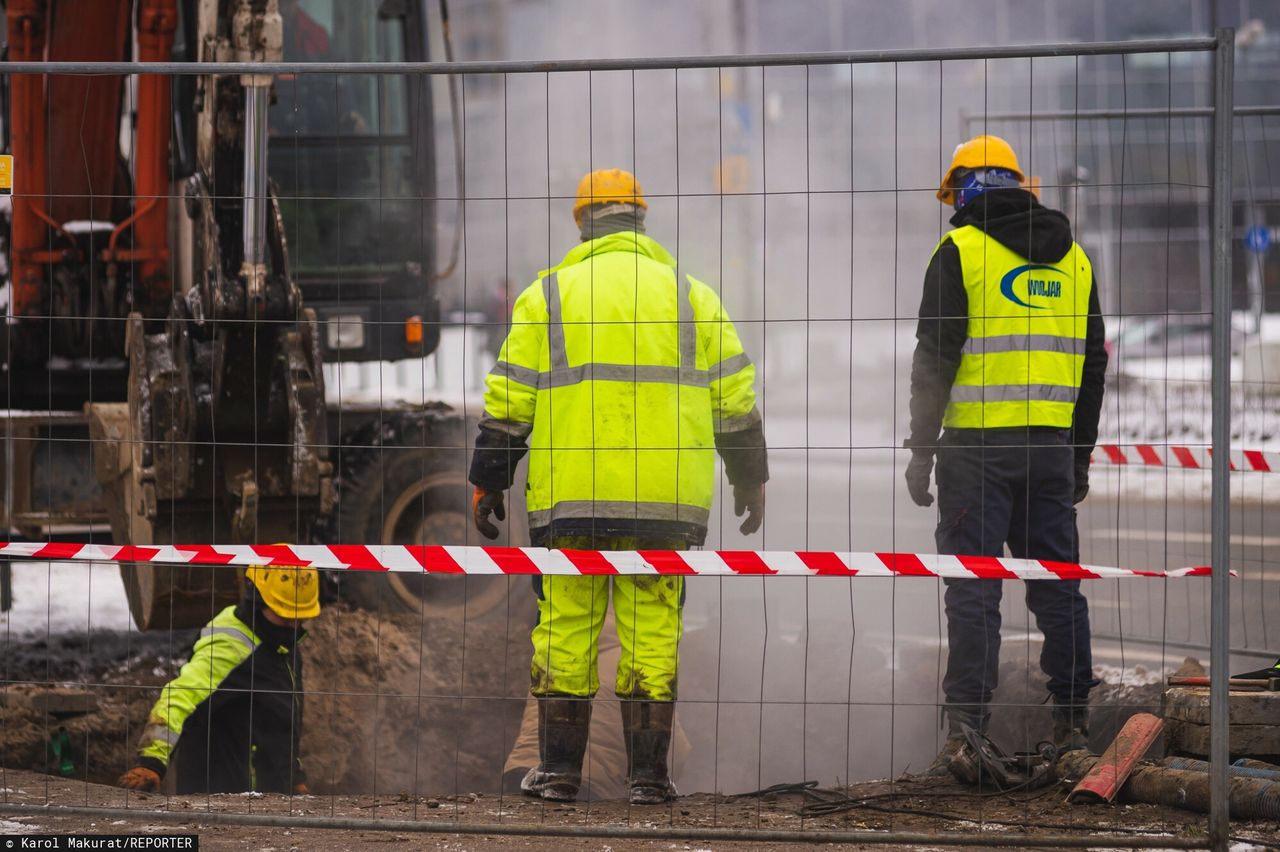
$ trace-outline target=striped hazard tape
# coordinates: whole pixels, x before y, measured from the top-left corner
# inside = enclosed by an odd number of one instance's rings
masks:
[[[1193,469],[1211,469],[1213,450],[1205,446],[1163,445],[1152,444],[1099,444],[1095,448],[1091,458],[1093,464]],[[1254,450],[1232,450],[1230,454],[1229,468],[1233,471],[1248,471],[1268,473],[1280,472],[1280,453]]]
[[[68,543],[17,542],[0,544],[0,557],[15,559],[133,562],[179,565],[307,565],[326,570],[387,571],[465,575],[687,575],[708,576],[759,575],[860,577],[921,577],[1040,580],[1130,578],[1159,578],[1209,576],[1210,568],[1202,566],[1163,571],[1084,565],[1043,560],[926,554],[814,551],[578,551],[509,547],[401,545],[185,545],[127,546]]]

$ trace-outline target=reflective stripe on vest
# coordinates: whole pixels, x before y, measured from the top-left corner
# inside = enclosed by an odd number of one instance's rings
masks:
[[[968,305],[967,337],[943,422],[949,428],[1071,427],[1082,376],[1092,277],[1091,261],[1076,243],[1057,263],[1031,263],[976,227],[966,225],[947,234],[958,250]]]
[[[179,740],[179,735],[171,730],[166,725],[160,724],[151,724],[146,727],[143,732],[142,742],[145,744],[152,742],[161,742],[171,746],[176,746]]]
[[[491,372],[539,389],[567,387],[586,381],[602,381],[660,383],[675,384],[706,388],[712,379],[711,371],[697,368],[697,329],[688,278],[676,271],[679,366],[589,362],[570,366],[566,347],[562,305],[559,288],[558,271],[553,271],[542,279],[543,292],[548,312],[548,342],[550,371],[542,373],[500,361]],[[717,380],[752,365],[749,358],[743,353],[717,365]]]
[[[703,507],[675,503],[597,500],[593,501],[581,501],[561,500],[549,509],[533,511],[529,513],[530,526],[536,528],[546,526],[554,520],[606,517],[610,518],[633,519],[640,521],[682,522],[706,526],[709,519],[709,510]]]
[[[256,646],[253,639],[246,635],[241,631],[233,627],[223,626],[207,626],[201,630],[200,637],[211,637],[215,635],[224,635],[232,637],[242,643],[252,651]]]
[[[546,274],[524,294],[533,296],[503,348],[503,359],[487,380],[486,411],[499,417],[507,399],[516,399],[524,416],[531,416],[526,499],[532,529],[542,529],[555,522],[600,518],[635,522],[637,527],[670,530],[675,525],[706,528],[716,477],[715,433],[724,423],[745,429],[758,420],[752,392],[743,393],[741,383],[750,383],[755,371],[714,292],[667,262],[665,252],[637,236],[642,251],[600,251]],[[529,407],[530,390],[537,395]]]

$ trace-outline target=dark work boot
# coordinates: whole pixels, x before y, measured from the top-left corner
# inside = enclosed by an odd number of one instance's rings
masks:
[[[539,722],[539,765],[529,770],[520,785],[521,791],[527,795],[554,801],[574,801],[581,785],[581,770],[588,742],[592,703],[591,699],[558,695],[538,698]]]
[[[982,712],[980,707],[967,705],[963,707],[956,705],[944,707],[944,712],[947,718],[948,735],[941,750],[923,774],[927,777],[947,777],[950,773],[951,764],[959,752],[964,748],[966,743],[963,733],[963,724],[985,733],[989,715]]]
[[[630,787],[630,802],[637,805],[658,804],[668,801],[679,794],[670,780],[667,759],[671,743],[675,702],[661,702],[624,700],[620,703],[628,762],[628,783]]]
[[[1052,712],[1053,732],[1053,742],[1059,753],[1079,749],[1087,749],[1089,745],[1088,724],[1088,705],[1079,705],[1059,704],[1055,702]]]

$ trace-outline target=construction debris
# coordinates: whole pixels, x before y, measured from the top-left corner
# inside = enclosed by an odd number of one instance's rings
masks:
[[[1135,767],[1159,737],[1163,729],[1163,722],[1153,714],[1141,713],[1131,717],[1095,765],[1080,781],[1068,796],[1068,801],[1112,801]]]
[[[1232,686],[1228,696],[1229,706],[1229,752],[1234,757],[1262,757],[1280,755],[1280,693],[1267,690],[1241,690]],[[1166,691],[1164,702],[1164,714],[1168,738],[1167,749],[1168,753],[1206,758],[1209,754],[1210,726],[1209,690],[1204,687],[1174,686]]]

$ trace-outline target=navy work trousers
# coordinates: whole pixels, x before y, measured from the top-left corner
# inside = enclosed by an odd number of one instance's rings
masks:
[[[1013,557],[1078,562],[1079,549],[1073,502],[1074,477],[1073,452],[1067,430],[1029,429],[951,430],[944,432],[936,461],[940,519],[935,535],[938,553],[1003,557],[1006,543]],[[949,653],[943,688],[947,704],[969,714],[984,713],[998,682],[1002,580],[945,580]],[[1094,684],[1087,603],[1077,581],[1026,580],[1026,602],[1045,638],[1039,664],[1048,678],[1048,688],[1058,704],[1085,704]]]

